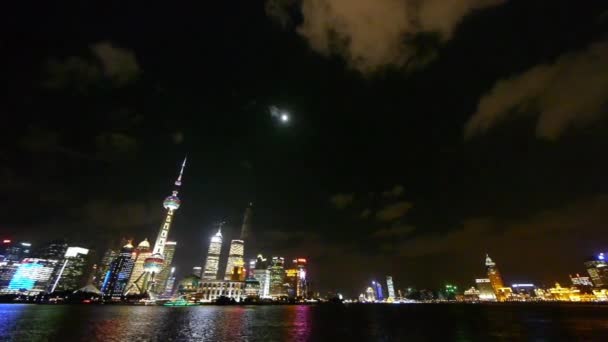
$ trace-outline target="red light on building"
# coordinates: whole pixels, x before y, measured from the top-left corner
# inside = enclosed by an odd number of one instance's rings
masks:
[[[297,261],[299,263],[305,263],[308,261],[304,258],[298,258]]]
[[[3,243],[8,244],[6,243],[11,243],[11,240],[5,239],[4,238]]]

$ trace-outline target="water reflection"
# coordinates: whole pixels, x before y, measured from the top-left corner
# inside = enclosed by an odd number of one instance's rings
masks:
[[[14,305],[0,305],[0,341],[251,341],[388,340],[455,340],[459,341],[486,340],[604,340],[608,333],[608,306],[512,305],[398,305],[244,306],[209,306],[187,307],[92,306]]]

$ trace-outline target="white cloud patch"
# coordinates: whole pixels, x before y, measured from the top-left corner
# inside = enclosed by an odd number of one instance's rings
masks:
[[[486,132],[493,127],[517,114],[534,113],[539,116],[535,134],[539,137],[555,141],[568,127],[587,125],[599,119],[608,113],[608,42],[600,42],[592,45],[584,51],[561,56],[554,63],[539,65],[519,75],[497,82],[491,91],[481,98],[476,112],[466,125],[465,130],[466,137],[472,137]]]
[[[298,31],[309,43],[314,50],[325,55],[338,54],[344,57],[352,67],[364,72],[370,72],[387,65],[402,67],[410,67],[424,64],[435,57],[437,45],[450,39],[456,27],[465,16],[475,10],[501,4],[505,0],[301,0],[301,7],[303,22]],[[284,0],[269,0],[275,10],[268,14],[281,13],[277,20],[285,21],[284,11],[276,11],[276,4],[290,5]],[[437,33],[437,35],[427,36],[431,40],[419,39],[426,33]]]
[[[128,83],[136,78],[140,72],[140,68],[135,57],[135,55],[132,51],[114,46],[109,42],[101,42],[92,46],[91,49],[100,62],[102,66],[105,75],[113,80],[120,85]]]

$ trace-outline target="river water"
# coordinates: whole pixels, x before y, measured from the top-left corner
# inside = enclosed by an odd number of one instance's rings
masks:
[[[608,306],[590,305],[522,304],[486,305],[442,304],[277,306],[207,306],[185,307],[57,305],[0,304],[0,341],[490,341],[494,340],[515,341],[608,341]]]

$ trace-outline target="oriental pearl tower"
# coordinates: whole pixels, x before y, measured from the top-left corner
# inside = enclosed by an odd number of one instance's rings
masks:
[[[151,256],[145,259],[144,264],[144,271],[147,278],[147,287],[151,293],[157,292],[155,289],[155,276],[163,269],[165,260],[164,253],[165,246],[175,211],[180,207],[181,201],[178,197],[178,190],[182,183],[182,178],[187,159],[186,157],[182,164],[180,172],[178,177],[174,184],[176,187],[170,196],[166,197],[163,203],[164,208],[168,211],[164,221],[160,228]]]

